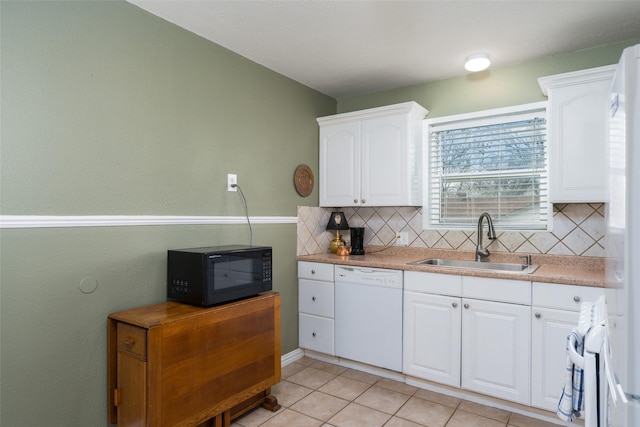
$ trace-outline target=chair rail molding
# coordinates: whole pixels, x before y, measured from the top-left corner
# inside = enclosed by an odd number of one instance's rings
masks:
[[[31,228],[82,227],[137,226],[166,225],[219,225],[246,224],[247,216],[164,216],[142,215],[35,215],[0,215],[0,229]],[[251,224],[297,224],[297,216],[257,216],[249,217]]]

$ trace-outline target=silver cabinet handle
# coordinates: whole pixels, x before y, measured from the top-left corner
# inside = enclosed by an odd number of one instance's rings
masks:
[[[456,308],[458,304],[455,302],[453,302],[452,305],[452,307]]]
[[[367,202],[366,201],[365,199],[361,199],[363,200],[361,201],[363,204]]]
[[[353,204],[356,204],[358,203],[358,200],[356,199],[355,198],[353,202],[355,203]]]
[[[576,302],[580,302],[581,298],[578,296],[574,296],[573,300]]]
[[[316,337],[316,333],[314,331],[312,334],[313,337]]]
[[[468,309],[469,308],[469,304],[465,303],[464,306],[465,309]]]
[[[535,317],[539,319],[540,318],[542,317],[541,313],[535,313]]]
[[[316,272],[313,268],[311,271],[311,274],[315,274]]]
[[[314,295],[312,298],[312,301],[316,301],[316,297]]]

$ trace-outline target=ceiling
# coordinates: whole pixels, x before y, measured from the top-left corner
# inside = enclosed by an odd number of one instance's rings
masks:
[[[640,37],[640,0],[622,1],[611,0],[603,1],[534,1],[514,0],[492,1],[403,1],[253,0],[127,0],[151,13],[216,43],[253,61],[327,95],[337,98],[379,91],[464,75],[463,62],[468,55],[481,52],[491,55],[492,67],[504,66]]]

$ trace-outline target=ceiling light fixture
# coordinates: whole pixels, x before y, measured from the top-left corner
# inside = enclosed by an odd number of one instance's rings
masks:
[[[476,72],[484,70],[488,68],[490,64],[490,60],[488,55],[483,53],[474,54],[469,56],[466,61],[465,65],[465,69],[471,72]]]

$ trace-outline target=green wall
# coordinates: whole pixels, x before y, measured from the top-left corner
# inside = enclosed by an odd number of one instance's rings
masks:
[[[623,48],[640,43],[640,38],[623,42],[584,50],[569,54],[559,55],[510,66],[491,68],[483,72],[467,74],[459,77],[369,94],[338,99],[338,113],[346,112],[409,101],[415,101],[429,110],[429,118],[484,110],[547,100],[540,89],[537,79],[540,77],[618,63]]]
[[[123,1],[95,2],[1,2],[0,6],[1,76],[0,215],[130,215],[245,216],[241,193],[226,192],[226,173],[236,173],[253,217],[295,217],[297,205],[318,206],[317,187],[308,198],[299,197],[292,184],[295,167],[303,162],[318,169],[318,126],[314,118],[336,113],[336,101],[226,50]],[[110,312],[165,301],[166,249],[174,248],[249,242],[248,226],[240,225],[193,225],[0,229],[0,426],[106,426],[106,318]],[[253,224],[254,244],[274,246],[274,288],[282,294],[283,355],[297,348],[296,223]],[[98,284],[94,293],[83,293],[79,286],[84,278]]]
[[[338,100],[322,95],[122,1],[98,2],[0,2],[0,138],[0,215],[139,215],[244,216],[244,206],[239,194],[226,192],[226,173],[237,173],[252,216],[296,216],[296,205],[318,205],[317,185],[309,198],[299,197],[292,186],[293,170],[303,162],[318,170],[317,116],[413,100],[430,109],[430,117],[542,100],[536,77],[615,63],[623,47],[639,41],[613,45],[448,80]],[[165,300],[166,249],[170,248],[249,242],[247,225],[165,225],[159,226],[35,228],[0,229],[0,426],[106,426],[106,316],[111,312]],[[254,224],[254,244],[274,246],[274,287],[282,294],[283,354],[297,347],[296,225],[288,224]],[[80,284],[86,277],[98,285],[93,293],[83,293]]]

